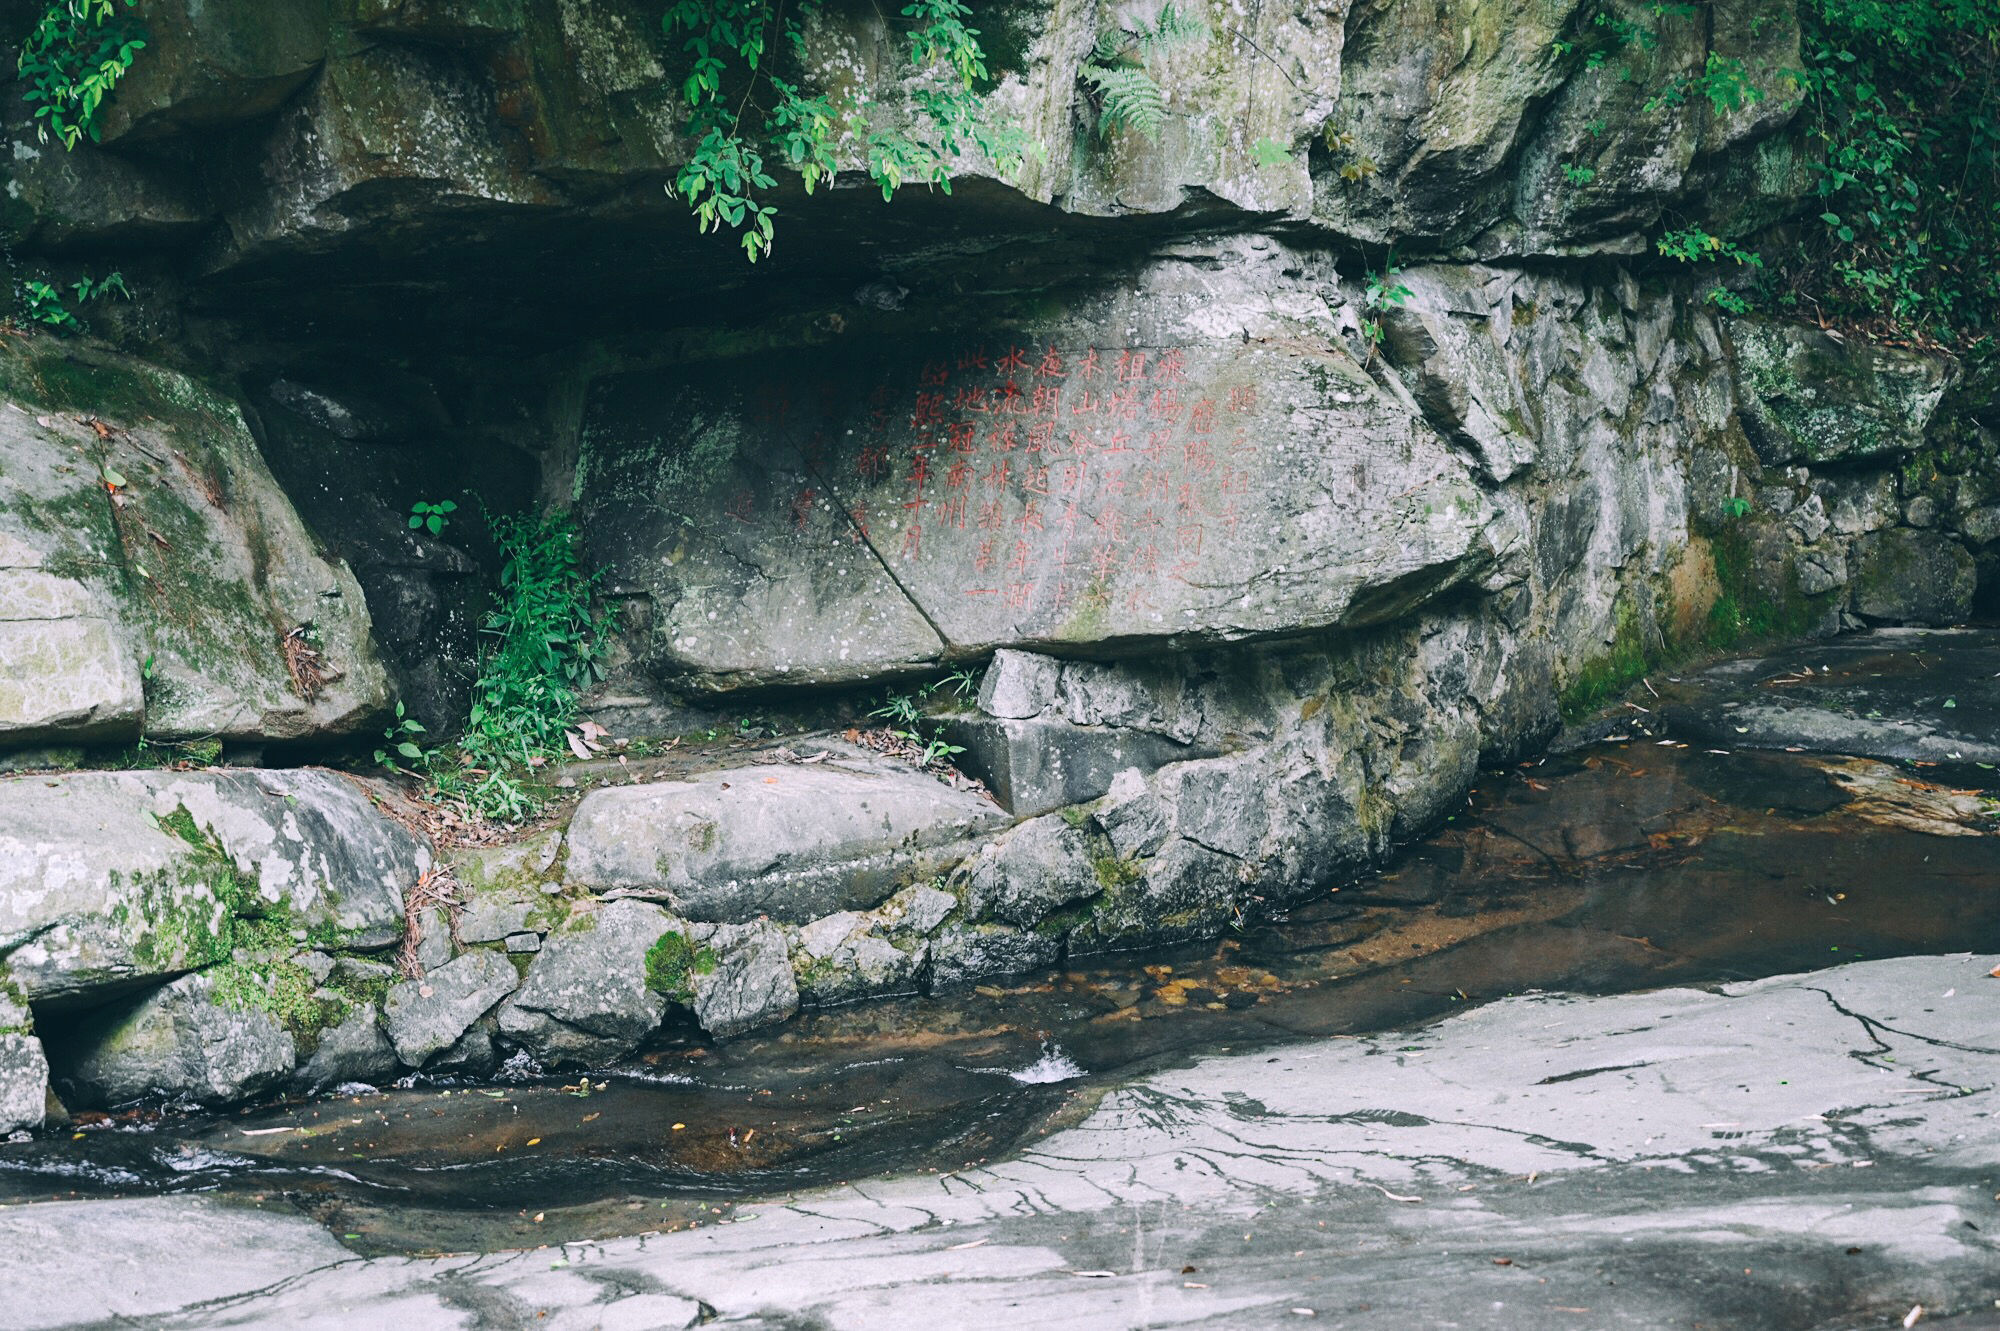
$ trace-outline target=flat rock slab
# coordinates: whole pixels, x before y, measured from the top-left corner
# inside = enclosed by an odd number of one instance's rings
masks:
[[[1905,761],[2000,764],[2000,630],[1878,629],[1761,658],[1728,661],[1672,683],[1662,711],[1673,735],[1723,748],[1789,749]]]
[[[237,403],[178,373],[81,344],[40,337],[10,340],[0,352],[0,744],[129,739],[137,736],[296,739],[355,732],[388,707],[388,691],[361,589],[345,564],[322,553],[268,469]]]
[[[1280,1046],[1202,1059],[1113,1090],[1090,1115],[1008,1160],[741,1205],[724,1225],[485,1258],[352,1259],[303,1218],[181,1198],[27,1205],[0,1212],[0,1284],[24,1328],[83,1328],[120,1318],[154,1327],[461,1327],[467,1306],[503,1310],[526,1326],[679,1326],[695,1320],[899,1331],[993,1324],[1074,1328],[1460,1325],[1498,1331],[1604,1326],[1683,1331],[1695,1322],[1755,1331],[1894,1326],[1918,1303],[1929,1321],[1990,1311],[2000,1246],[1991,1234],[2000,985],[1985,975],[2000,957],[1911,957],[1727,987],[1596,998],[1536,996],[1504,1000],[1417,1031]],[[261,1279],[244,1270],[243,1253],[263,1256]]]
[[[622,891],[658,899],[687,920],[717,923],[748,923],[761,915],[798,924],[839,911],[872,907],[890,895],[904,878],[936,858],[942,868],[965,839],[1008,822],[1006,814],[979,795],[955,789],[913,767],[857,753],[812,765],[782,764],[747,766],[672,781],[595,789],[581,801],[569,829],[568,881],[594,892]]]
[[[361,949],[388,947],[402,934],[402,894],[430,864],[430,849],[414,835],[377,811],[352,779],[320,769],[183,772],[92,772],[0,779],[0,939],[12,977],[28,998],[40,1002],[82,997],[226,960],[231,910],[276,913],[325,942]]]
[[[1217,641],[1381,622],[1484,570],[1494,509],[1461,455],[1402,401],[1381,391],[1345,350],[1322,291],[1274,251],[1247,253],[1226,244],[1200,261],[1160,260],[1061,315],[1029,311],[921,344],[832,343],[810,363],[745,361],[600,379],[588,394],[578,484],[593,558],[654,597],[652,664],[701,687],[846,681],[1004,646],[1136,646],[1153,640]]]

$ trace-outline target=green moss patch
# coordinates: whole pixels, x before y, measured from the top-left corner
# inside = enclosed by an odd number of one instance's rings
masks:
[[[717,965],[715,954],[706,945],[697,947],[679,932],[669,931],[661,936],[647,952],[645,962],[647,989],[680,1002],[690,1002],[693,996],[693,975],[713,973]]]

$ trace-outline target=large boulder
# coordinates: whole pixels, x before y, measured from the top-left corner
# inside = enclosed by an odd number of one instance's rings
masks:
[[[387,947],[401,937],[404,893],[430,865],[428,846],[376,810],[353,779],[320,768],[291,770],[86,772],[57,777],[24,776],[0,779],[0,941],[16,984],[36,1004],[81,999],[229,959],[244,921],[253,919],[304,935],[315,943],[361,949]]]
[[[535,959],[522,986],[499,1011],[499,1031],[543,1062],[600,1065],[630,1052],[661,1024],[678,977],[660,975],[660,949],[666,936],[688,927],[654,904],[620,899],[576,915],[552,933]]]
[[[696,962],[689,971],[693,1011],[703,1030],[722,1038],[786,1020],[798,1011],[800,998],[785,931],[767,920],[752,923],[693,925],[686,934],[696,948]]]
[[[568,882],[594,891],[648,894],[689,920],[742,924],[763,915],[797,923],[840,910],[872,907],[905,881],[947,868],[960,856],[964,839],[1008,821],[992,803],[898,762],[857,756],[833,758],[813,765],[771,765],[728,769],[675,781],[601,788],[584,797],[569,828]]]
[[[1970,616],[1978,580],[1975,560],[1962,544],[1943,532],[1905,528],[1892,528],[1863,535],[1854,544],[1851,558],[1855,611],[1867,620],[1938,627],[1962,623]]]
[[[389,697],[360,589],[344,564],[321,553],[266,467],[237,404],[184,375],[83,345],[32,335],[0,350],[0,529],[0,659],[11,682],[22,672],[65,671],[63,676],[0,684],[0,746],[58,739],[207,738],[250,741],[303,739],[354,732],[386,709]]]
[[[292,1085],[311,1094],[348,1083],[378,1083],[395,1076],[399,1066],[395,1051],[385,1033],[379,1008],[373,1003],[352,1004],[338,1021],[319,1032],[310,1056],[295,1071]]]
[[[87,1103],[111,1105],[152,1097],[220,1105],[277,1089],[297,1064],[294,1039],[274,1013],[253,1003],[240,1003],[209,974],[187,975],[139,1000],[96,1013],[65,1041],[56,1074],[75,1097]]]
[[[100,114],[99,129],[104,142],[153,140],[234,125],[272,113],[311,76],[327,53],[329,0],[150,0],[144,11],[145,48]]]
[[[1938,357],[1841,337],[1803,324],[1761,319],[1738,319],[1729,322],[1746,430],[1765,464],[1845,462],[1911,451],[1921,445],[1932,416],[1956,376],[1950,363]]]
[[[1008,645],[1130,650],[1146,643],[1222,641],[1382,623],[1474,577],[1488,565],[1492,505],[1460,455],[1401,398],[1380,389],[1346,347],[1321,262],[1260,237],[1193,244],[1051,314],[1045,304],[1001,309],[957,338],[840,344],[776,381],[763,360],[607,376],[589,390],[577,484],[593,556],[652,598],[647,657],[655,669],[701,688],[853,681]]]

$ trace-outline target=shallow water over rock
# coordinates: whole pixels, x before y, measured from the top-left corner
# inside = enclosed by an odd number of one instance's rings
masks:
[[[771,1034],[716,1044],[687,1028],[590,1077],[546,1077],[516,1066],[516,1079],[477,1084],[417,1080],[395,1089],[259,1107],[225,1117],[132,1115],[92,1120],[0,1149],[0,1200],[204,1191],[299,1204],[361,1252],[491,1249],[728,1221],[741,1206],[817,1185],[994,1160],[1087,1111],[1105,1090],[1162,1063],[1284,1040],[1399,1028],[1474,1003],[1539,988],[1594,992],[1749,978],[1868,958],[2000,946],[2000,847],[1987,798],[1940,784],[1929,769],[1806,755],[1709,751],[1651,741],[1616,743],[1484,777],[1464,813],[1384,874],[1211,943],[1145,957],[1121,956],[976,990],[955,1001],[909,999],[812,1012]]]

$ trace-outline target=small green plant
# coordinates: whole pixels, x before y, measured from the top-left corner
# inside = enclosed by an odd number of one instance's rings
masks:
[[[1592,168],[1570,163],[1563,163],[1560,168],[1566,180],[1573,185],[1585,185],[1595,179],[1597,172]]]
[[[1382,271],[1368,271],[1365,276],[1362,305],[1366,315],[1361,324],[1361,330],[1372,350],[1382,342],[1384,329],[1379,316],[1391,308],[1399,307],[1413,295],[1411,289],[1396,280],[1402,270],[1386,259]]]
[[[38,138],[45,143],[52,133],[70,151],[87,135],[94,143],[101,136],[97,121],[101,105],[132,66],[137,53],[147,45],[137,24],[119,12],[117,0],[51,0],[22,46],[17,66],[24,87],[23,98],[32,105]],[[136,7],[138,0],[123,0],[127,9]]]
[[[82,322],[72,313],[59,290],[53,284],[37,279],[26,279],[20,285],[20,301],[23,312],[31,320],[59,332],[69,333],[82,332]]]
[[[1757,268],[1763,267],[1763,259],[1759,254],[1745,249],[1734,242],[1709,233],[1698,225],[1665,232],[1656,242],[1657,253],[1684,263],[1699,263],[1725,260]]]
[[[1708,302],[1732,314],[1748,314],[1754,307],[1754,302],[1745,296],[1721,286],[1716,286],[1707,292],[1705,298]]]
[[[978,690],[980,683],[980,673],[972,668],[963,668],[949,674],[939,683],[939,687],[949,689],[955,697],[962,699],[971,695]]]
[[[1741,519],[1749,515],[1753,510],[1753,504],[1748,498],[1740,496],[1734,496],[1723,502],[1722,511],[1725,516],[1732,519]]]
[[[20,307],[28,319],[63,334],[76,334],[85,331],[85,324],[74,312],[58,286],[46,280],[30,278],[22,281],[18,288]],[[131,300],[131,293],[120,272],[114,271],[99,281],[86,275],[70,285],[77,306],[101,301],[115,294]]]
[[[410,737],[425,733],[425,728],[413,718],[407,716],[404,703],[399,700],[395,705],[394,718],[383,732],[383,747],[374,751],[374,760],[377,765],[393,772],[404,772],[401,762],[420,763],[425,758],[424,750]]]
[[[86,274],[78,281],[72,284],[72,289],[76,294],[79,304],[86,304],[105,299],[114,294],[128,300],[132,299],[132,293],[126,284],[121,272],[114,270],[100,280],[94,280]]]
[[[1165,94],[1145,66],[1149,57],[1170,47],[1208,38],[1208,25],[1166,3],[1151,26],[1141,22],[1129,28],[1112,28],[1101,33],[1089,58],[1079,68],[1078,78],[1095,94],[1098,112],[1097,128],[1101,138],[1118,130],[1128,129],[1156,142],[1166,121]],[[1290,154],[1272,140],[1262,140],[1253,150],[1253,158],[1271,144],[1288,159]],[[1276,164],[1258,157],[1259,166]]]
[[[1764,100],[1765,92],[1751,77],[1743,61],[1711,52],[1707,55],[1703,72],[1673,81],[1646,102],[1642,109],[1649,113],[1664,108],[1678,107],[1697,94],[1706,97],[1718,116]]]
[[[922,716],[916,697],[906,694],[889,694],[883,703],[867,713],[868,717],[884,720],[894,727],[914,727]]]
[[[1265,137],[1257,140],[1251,147],[1251,159],[1258,168],[1265,168],[1286,165],[1292,161],[1291,151],[1288,145],[1274,138]]]
[[[412,530],[427,529],[432,536],[440,535],[450,520],[450,515],[458,508],[454,501],[446,500],[436,503],[417,501],[411,507],[408,528]]]

